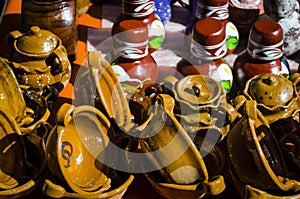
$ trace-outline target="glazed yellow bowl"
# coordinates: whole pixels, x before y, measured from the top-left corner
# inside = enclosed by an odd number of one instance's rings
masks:
[[[82,105],[84,106],[75,107],[69,104],[63,104],[57,113],[57,124],[51,131],[46,143],[47,162],[52,173],[54,175],[69,187],[73,192],[81,194],[92,194],[101,193],[109,188],[111,181],[102,170],[104,167],[101,162],[96,159],[109,143],[109,138],[107,134],[110,124],[104,115],[94,107]]]

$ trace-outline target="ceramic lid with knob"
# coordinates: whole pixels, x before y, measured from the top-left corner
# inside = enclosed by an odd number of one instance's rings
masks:
[[[176,95],[177,93],[178,98],[183,99],[187,102],[194,105],[204,104],[208,104],[213,102],[217,100],[220,96],[222,92],[222,88],[218,82],[211,78],[205,76],[195,75],[190,75],[183,78],[177,82],[176,87]]]
[[[295,88],[292,82],[285,78],[285,77],[273,74],[269,74],[267,73],[255,77],[252,79],[248,85],[248,89],[249,95],[253,98],[259,103],[261,103],[269,107],[279,106],[283,106],[289,103],[295,96]]]
[[[34,54],[41,54],[48,53],[52,51],[57,47],[58,43],[58,39],[56,35],[55,35],[51,32],[47,30],[41,29],[37,26],[32,26],[29,31],[24,34],[17,39],[15,47],[19,50],[25,53]]]

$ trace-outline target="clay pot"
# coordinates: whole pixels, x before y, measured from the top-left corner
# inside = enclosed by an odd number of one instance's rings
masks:
[[[10,51],[8,55],[9,59],[12,63],[14,72],[20,84],[33,88],[41,89],[42,90],[45,86],[57,84],[61,84],[64,86],[69,82],[71,75],[71,65],[64,46],[59,38],[51,32],[40,28],[37,26],[32,26],[28,32],[22,33],[17,30],[10,32],[7,40],[10,46]]]
[[[245,89],[243,92],[243,95],[237,96],[233,101],[234,106],[238,109],[244,104],[246,100],[255,100],[257,103],[257,107],[264,115],[268,120],[271,123],[280,119],[292,117],[293,118],[297,118],[297,114],[299,111],[299,99],[298,92],[296,88],[296,84],[299,80],[299,78],[294,79],[293,82],[279,75],[267,73],[265,74],[257,75],[247,81]]]
[[[278,132],[273,131],[267,119],[258,109],[256,101],[252,100],[245,101],[245,115],[232,129],[227,138],[227,143],[231,166],[230,169],[235,183],[243,198],[290,198],[299,197],[300,191],[299,170],[293,170],[286,168],[289,166],[286,158],[283,154],[284,148],[293,143],[287,140],[282,146],[278,138]],[[292,132],[283,132],[281,133],[290,136]],[[294,159],[295,163],[297,163],[297,159]],[[298,134],[292,134],[295,136]]]
[[[225,189],[224,179],[220,173],[216,174],[208,173],[208,166],[201,155],[201,151],[196,146],[175,117],[173,113],[175,102],[171,96],[164,94],[159,94],[157,97],[157,103],[152,117],[147,125],[141,132],[141,137],[139,140],[142,150],[149,158],[149,163],[141,163],[144,164],[152,164],[156,169],[155,173],[150,172],[145,175],[155,189],[162,195],[167,198],[179,198],[186,194],[184,198],[196,198],[203,197],[207,192],[213,195],[217,195]],[[218,170],[218,166],[224,165],[222,157],[219,164],[212,168]],[[213,146],[210,146],[206,153],[212,151]],[[213,178],[210,174],[215,175]],[[160,178],[154,177],[158,175]]]
[[[47,195],[58,198],[60,197],[83,198],[108,198],[121,197],[125,192],[128,186],[132,183],[133,177],[129,175],[122,179],[121,184],[113,185],[114,181],[110,178],[110,170],[105,164],[98,160],[99,156],[104,157],[110,155],[105,150],[109,143],[108,131],[110,127],[110,123],[106,117],[96,108],[86,105],[75,107],[69,104],[63,104],[57,113],[57,124],[50,133],[46,143],[46,148],[47,162],[51,172],[59,181],[61,185],[53,184],[50,180],[46,180],[43,190]]]
[[[1,170],[0,175],[0,198],[21,198],[25,196],[34,190],[39,183],[43,180],[42,175],[44,174],[46,162],[43,145],[43,138],[36,135],[24,135],[21,131],[14,118],[7,112],[4,109],[0,108],[1,129],[0,136],[1,148],[1,152],[0,156],[3,161],[1,162],[0,166]],[[48,132],[42,132],[44,135]]]
[[[215,134],[215,140],[222,140],[226,136],[230,129],[230,125],[239,115],[230,104],[227,103],[226,98],[226,94],[220,83],[209,77],[198,75],[190,75],[178,80],[174,77],[170,76],[163,80],[163,85],[171,88],[176,101],[176,105],[174,113],[177,118],[181,121],[181,124],[186,131],[190,133],[197,133],[201,134],[202,131],[210,132]],[[223,120],[222,124],[218,123]]]
[[[38,26],[42,29],[52,32],[60,38],[62,42],[62,44],[66,49],[68,57],[70,60],[74,61],[76,57],[77,47],[77,20],[78,16],[76,12],[76,0],[50,0],[46,1],[40,0],[22,0],[21,17],[21,31],[25,32],[29,31],[30,27],[34,26]]]
[[[96,164],[98,155],[103,151],[108,144],[109,140],[107,133],[110,124],[104,115],[96,109],[88,106],[74,107],[68,104],[64,104],[59,110],[57,114],[57,125],[52,130],[47,140],[46,146],[47,162],[52,173],[74,191],[79,194],[90,195],[100,194],[110,188],[111,181],[101,170],[101,164]],[[85,129],[89,127],[89,131]],[[83,178],[79,176],[86,176]]]

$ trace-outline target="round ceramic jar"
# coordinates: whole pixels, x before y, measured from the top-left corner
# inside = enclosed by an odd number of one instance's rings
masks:
[[[233,79],[231,68],[228,63],[225,59],[223,59],[227,52],[226,41],[226,36],[224,27],[222,21],[212,18],[202,18],[195,24],[193,32],[193,39],[190,46],[190,55],[186,58],[179,61],[177,65],[177,70],[184,76],[190,75],[199,74],[213,78],[221,83],[226,92],[230,91],[232,85]]]
[[[269,19],[262,19],[256,21],[252,26],[248,42],[247,48],[241,53],[237,57],[234,62],[233,68],[234,76],[234,81],[235,87],[243,90],[247,80],[258,74],[269,73],[279,74],[288,78],[290,77],[290,70],[289,65],[286,59],[283,55],[283,31],[280,25],[276,21]]]
[[[113,49],[114,57],[116,57],[112,62],[112,67],[118,76],[119,80],[124,87],[130,87],[139,88],[148,83],[152,82],[156,82],[158,76],[158,72],[157,65],[153,57],[149,54],[148,49],[148,28],[142,21],[138,20],[134,20],[124,20],[117,24],[115,28],[113,39]]]
[[[220,83],[209,77],[198,75],[190,75],[178,80],[178,79],[170,76],[164,79],[162,85],[172,88],[172,93],[176,101],[176,105],[174,111],[175,116],[178,118],[183,128],[189,133],[202,137],[209,133],[214,142],[221,140],[226,136],[229,131],[231,124],[239,115],[230,104],[227,103],[226,98],[226,94]]]
[[[122,13],[118,16],[114,22],[112,29],[112,35],[115,35],[115,27],[118,26],[118,23],[124,20],[130,19],[139,20],[143,22],[148,28],[148,34],[149,52],[151,53],[158,49],[162,44],[165,38],[165,31],[164,26],[160,18],[155,12],[155,4],[154,0],[122,0]]]
[[[10,48],[8,55],[8,59],[12,62],[13,70],[19,82],[19,84],[33,88],[42,89],[46,86],[50,85],[54,85],[58,86],[60,84],[63,88],[68,83],[71,76],[71,65],[66,50],[61,41],[55,34],[47,30],[41,29],[37,26],[32,26],[28,32],[22,33],[17,30],[10,32],[7,38]]]
[[[245,88],[242,95],[237,96],[233,101],[234,106],[238,109],[248,100],[255,100],[257,103],[257,108],[263,113],[265,118],[271,123],[284,118],[296,118],[300,108],[298,92],[296,88],[296,83],[293,83],[300,80],[297,77],[293,82],[280,75],[273,74],[269,73],[264,73],[266,74],[257,75],[247,81]]]

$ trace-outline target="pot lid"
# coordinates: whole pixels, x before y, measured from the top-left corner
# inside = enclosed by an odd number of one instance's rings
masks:
[[[177,82],[176,87],[176,92],[178,96],[178,98],[182,99],[192,104],[207,104],[213,102],[220,96],[222,87],[218,84],[218,82],[211,78],[205,76],[197,75],[190,75],[183,78]]]
[[[277,106],[279,105],[283,106],[287,104],[294,96],[294,87],[293,83],[284,77],[279,75],[271,74],[266,73],[266,74],[259,75],[250,80],[248,91],[251,97],[255,99],[258,103],[261,103],[269,107]]]
[[[25,33],[20,37],[17,40],[16,47],[21,51],[32,54],[39,54],[48,53],[54,50],[58,44],[57,36],[51,32],[47,30],[41,29],[37,26],[32,26],[29,31]]]

